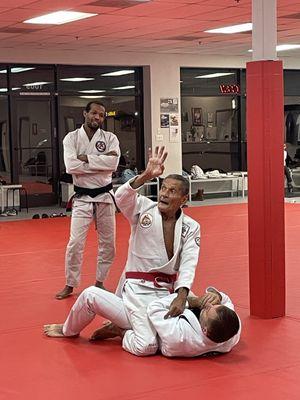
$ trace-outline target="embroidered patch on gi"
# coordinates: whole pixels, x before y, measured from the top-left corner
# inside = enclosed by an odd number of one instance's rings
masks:
[[[190,229],[189,225],[183,223],[182,226],[182,236],[184,239],[187,235]]]
[[[153,219],[152,215],[148,214],[145,214],[141,216],[140,221],[140,226],[143,228],[147,228],[151,226],[152,225],[152,221]]]
[[[196,245],[199,247],[200,247],[200,237],[196,237],[195,240]]]
[[[101,141],[97,141],[95,145],[96,149],[100,152],[104,152],[106,150],[106,146],[105,142]]]

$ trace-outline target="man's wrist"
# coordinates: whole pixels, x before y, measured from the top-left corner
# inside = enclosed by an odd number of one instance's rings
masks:
[[[139,175],[137,175],[135,179],[130,183],[130,186],[134,189],[136,189],[142,186],[143,184],[152,179],[153,178],[144,172]]]

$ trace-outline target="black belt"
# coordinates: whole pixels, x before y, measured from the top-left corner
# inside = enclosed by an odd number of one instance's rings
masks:
[[[84,188],[74,185],[74,190],[77,195],[87,195],[93,198],[101,194],[109,192],[113,187],[112,183],[109,184],[103,187],[91,189],[92,188]]]

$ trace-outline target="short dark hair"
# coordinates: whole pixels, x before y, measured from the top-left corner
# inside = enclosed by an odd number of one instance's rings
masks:
[[[88,102],[85,108],[85,111],[88,112],[92,109],[91,108],[92,104],[95,104],[100,106],[104,108],[105,109],[106,109],[105,105],[102,103],[98,101],[92,101]]]
[[[217,343],[221,343],[228,340],[238,333],[240,325],[239,319],[236,313],[231,309],[223,305],[216,308],[217,318],[209,320],[207,335],[208,338]]]
[[[172,179],[177,180],[181,182],[181,188],[183,195],[188,195],[189,193],[189,182],[186,178],[181,175],[177,174],[170,174],[163,179]]]

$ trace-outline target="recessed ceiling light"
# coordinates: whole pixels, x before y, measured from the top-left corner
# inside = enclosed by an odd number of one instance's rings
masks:
[[[204,32],[209,33],[215,33],[232,34],[242,32],[251,31],[252,29],[252,23],[245,23],[243,24],[242,24],[230,26],[218,28],[204,31]]]
[[[135,88],[135,86],[120,86],[122,87],[117,87],[111,88],[114,90],[123,90]]]
[[[6,92],[9,90],[6,88],[0,88],[0,92]],[[11,90],[13,91],[21,89],[22,88],[17,87],[13,87]]]
[[[33,86],[40,86],[50,84],[53,82],[31,82],[33,83],[28,83],[21,85],[26,87]]]
[[[234,75],[234,73],[213,73],[211,74],[196,76],[195,79],[207,79],[221,77],[223,76]]]
[[[13,67],[15,68],[11,68],[11,72],[14,73],[18,73],[27,71],[35,69],[36,68],[30,67]]]
[[[91,78],[79,77],[75,77],[73,78],[64,78],[60,79],[61,81],[74,82],[79,82],[88,81],[95,80],[95,78]]]
[[[78,97],[81,97],[79,98],[94,99],[99,98],[103,98],[106,96],[102,96],[100,95],[101,96],[93,95],[95,96],[91,95],[82,95]]]
[[[104,90],[82,90],[77,92],[82,93],[92,93],[90,94],[95,93],[102,93],[106,91]]]
[[[14,73],[24,72],[27,71],[35,69],[36,68],[30,67],[26,68],[20,67],[13,67],[15,68],[11,68],[11,72]],[[7,73],[7,70],[5,69],[1,70],[0,69],[0,73]]]
[[[132,70],[120,70],[118,71],[117,71],[101,74],[101,76],[120,76],[125,75],[132,74],[136,71]]]
[[[276,51],[285,51],[289,50],[298,49],[300,48],[300,45],[298,44],[284,44],[280,45],[277,45],[276,47]],[[247,51],[249,52],[253,52],[253,50],[251,49],[249,50]]]
[[[51,13],[47,14],[37,17],[33,18],[23,21],[24,23],[37,24],[50,24],[59,25],[90,17],[94,16],[99,14],[89,13],[87,13],[71,11],[58,11]]]

